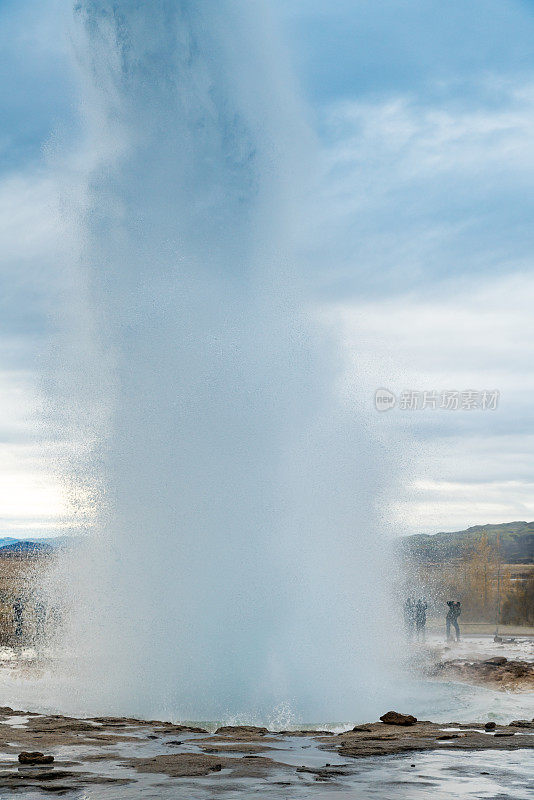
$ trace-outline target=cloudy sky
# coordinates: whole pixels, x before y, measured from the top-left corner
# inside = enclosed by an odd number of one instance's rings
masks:
[[[534,225],[534,3],[529,0],[335,0],[271,0],[279,6],[294,65],[319,143],[322,179],[307,235],[309,272],[322,317],[337,332],[345,353],[346,372],[340,387],[349,403],[355,386],[378,432],[402,450],[405,474],[388,515],[400,532],[460,529],[473,524],[534,518],[533,390]],[[52,535],[70,526],[75,509],[53,468],[71,443],[45,434],[41,421],[43,398],[40,368],[49,337],[48,300],[58,289],[52,276],[64,244],[55,170],[59,145],[76,139],[76,92],[64,12],[68,0],[0,0],[0,108],[0,239],[2,256],[0,304],[0,536]],[[461,409],[466,396],[458,395],[459,408],[439,409],[443,392],[499,393],[497,408]],[[402,408],[402,392],[437,393],[436,408]],[[380,414],[374,407],[374,393],[381,386],[395,393],[397,407]]]

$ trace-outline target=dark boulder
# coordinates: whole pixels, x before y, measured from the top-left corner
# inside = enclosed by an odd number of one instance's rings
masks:
[[[51,755],[45,755],[42,753],[37,751],[31,752],[24,751],[19,754],[18,759],[21,764],[50,764],[54,761],[54,757]]]
[[[383,723],[392,725],[407,726],[413,725],[417,722],[417,718],[411,715],[407,715],[394,711],[389,711],[379,718]]]

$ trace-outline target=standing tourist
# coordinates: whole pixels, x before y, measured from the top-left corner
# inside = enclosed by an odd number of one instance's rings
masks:
[[[424,598],[420,598],[417,602],[415,610],[416,640],[425,642],[426,611],[428,606]]]
[[[456,641],[460,641],[460,631],[458,623],[458,618],[461,612],[461,602],[447,601],[449,609],[446,616],[446,631],[447,641],[451,640],[450,630],[452,625],[455,631],[456,637]]]
[[[23,633],[23,613],[24,607],[22,601],[20,597],[17,597],[13,603],[14,623],[15,631],[15,636],[20,639]]]
[[[404,607],[404,621],[406,633],[409,639],[413,638],[415,623],[415,600],[410,597],[408,597],[405,602]]]

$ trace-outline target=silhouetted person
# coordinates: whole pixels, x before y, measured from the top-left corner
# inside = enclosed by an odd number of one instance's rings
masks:
[[[21,599],[17,597],[13,604],[13,608],[15,629],[15,636],[19,638],[22,637],[23,631],[23,613],[24,607]]]
[[[405,602],[404,607],[404,619],[405,629],[407,634],[410,639],[413,638],[414,629],[415,625],[415,601],[410,597],[408,597]]]
[[[448,642],[451,638],[450,632],[451,624],[454,629],[456,636],[456,641],[460,641],[460,631],[458,623],[458,618],[461,612],[461,602],[447,601],[449,609],[446,616],[446,632]]]
[[[415,616],[416,636],[417,640],[425,641],[426,612],[428,606],[426,602],[422,597],[417,602],[415,609]]]
[[[36,632],[36,638],[39,643],[44,639],[44,634],[46,619],[46,605],[41,601],[39,600],[35,602],[34,608],[35,612]]]

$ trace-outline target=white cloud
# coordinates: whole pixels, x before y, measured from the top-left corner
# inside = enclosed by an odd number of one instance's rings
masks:
[[[346,370],[341,388],[347,400],[398,453],[402,472],[400,488],[395,479],[390,517],[402,531],[458,529],[473,524],[532,517],[534,397],[534,271],[532,218],[534,207],[531,188],[534,181],[534,83],[510,83],[490,75],[483,83],[431,95],[427,99],[406,95],[363,101],[347,100],[329,107],[325,113],[326,154],[323,192],[316,203],[324,225],[314,215],[310,251],[321,253],[320,274],[333,299],[327,304],[320,298],[324,318],[339,336],[346,358]],[[392,411],[380,415],[373,409],[374,390],[384,386],[393,391],[500,390],[500,403],[496,412]]]
[[[533,517],[534,457],[534,406],[534,375],[530,366],[534,361],[534,276],[512,275],[482,284],[463,285],[462,294],[444,293],[442,297],[415,294],[366,303],[336,304],[325,311],[325,320],[338,331],[346,357],[346,372],[342,389],[348,402],[362,394],[366,398],[364,412],[377,417],[373,423],[390,443],[405,453],[405,474],[401,492],[393,499],[392,518],[405,530],[427,531],[460,528],[473,524]],[[393,410],[380,414],[373,409],[374,390],[386,386],[398,395],[403,391],[500,390],[499,406],[495,411]]]
[[[347,101],[337,104],[329,110],[327,120],[328,130],[338,144],[331,156],[333,168],[355,167],[359,164],[376,167],[383,178],[385,190],[397,189],[399,181],[413,181],[428,177],[438,180],[447,172],[462,169],[481,178],[481,167],[488,171],[496,166],[530,171],[534,166],[534,149],[531,143],[532,122],[534,117],[534,86],[529,85],[518,88],[497,83],[493,88],[494,94],[501,94],[504,101],[493,107],[467,107],[449,102],[449,105],[425,104],[406,96],[396,97],[381,103]],[[394,181],[388,171],[394,168]],[[372,159],[367,159],[372,149]]]
[[[486,275],[533,269],[531,256],[534,238],[531,222],[534,206],[531,189],[534,178],[534,84],[513,85],[493,76],[484,83],[469,87],[471,92],[448,92],[446,100],[426,99],[404,95],[373,101],[346,100],[325,108],[323,122],[325,145],[324,176],[308,232],[310,257],[330,292],[374,293],[382,296],[459,277],[470,279],[475,272],[484,280]]]
[[[43,165],[9,174],[0,179],[0,247],[2,251],[0,306],[0,536],[50,535],[87,521],[83,500],[71,496],[72,489],[64,479],[64,468],[72,451],[81,444],[68,440],[69,432],[54,430],[52,402],[44,388],[53,368],[62,366],[54,361],[52,336],[59,303],[69,301],[68,262],[73,253],[72,232],[67,213],[60,203],[61,171]]]
[[[46,441],[44,429],[40,420],[42,402],[35,384],[35,375],[29,371],[17,372],[0,370],[0,416],[2,423],[0,434],[0,536],[29,535],[33,536],[54,534],[67,525],[74,523],[74,509],[59,475],[54,470],[54,466],[58,461],[61,451],[66,447],[65,443]]]
[[[361,395],[368,400],[363,409],[404,454],[405,471],[404,493],[396,497],[392,512],[406,529],[436,530],[529,515],[534,472],[531,441],[534,344],[532,236],[534,161],[534,85],[514,85],[489,77],[486,84],[471,88],[470,101],[451,90],[443,102],[404,95],[378,101],[344,101],[328,108],[325,115],[326,147],[324,188],[310,217],[310,251],[321,253],[324,283],[334,285],[333,296],[349,291],[352,300],[332,303],[324,315],[342,338],[348,364],[343,389],[350,402]],[[0,184],[0,244],[4,257],[3,275],[8,291],[0,351],[0,409],[4,433],[1,445],[5,493],[0,496],[0,514],[15,528],[57,525],[72,512],[64,491],[50,466],[58,457],[39,426],[38,363],[42,344],[28,334],[40,299],[57,290],[57,266],[68,252],[70,235],[59,205],[58,175],[46,167],[10,174]],[[378,418],[372,406],[373,391],[379,386],[401,389],[500,389],[502,402],[495,414],[418,412],[409,417],[396,411]],[[71,154],[72,170],[85,170],[92,154],[81,146],[78,165]],[[46,57],[50,30],[44,27],[38,51]],[[15,340],[13,330],[19,321],[26,334]]]
[[[461,530],[472,525],[520,520],[529,521],[534,519],[534,480],[530,482],[511,481],[472,483],[453,483],[446,481],[415,481],[410,498],[397,503],[394,509],[395,518],[403,529],[426,533],[441,530]],[[498,451],[493,454],[498,458]]]
[[[13,263],[27,262],[31,273],[35,274],[43,262],[49,262],[52,255],[58,251],[62,236],[66,233],[60,212],[57,183],[43,171],[21,172],[6,176],[0,183],[0,240],[2,244],[3,263],[8,266]]]

